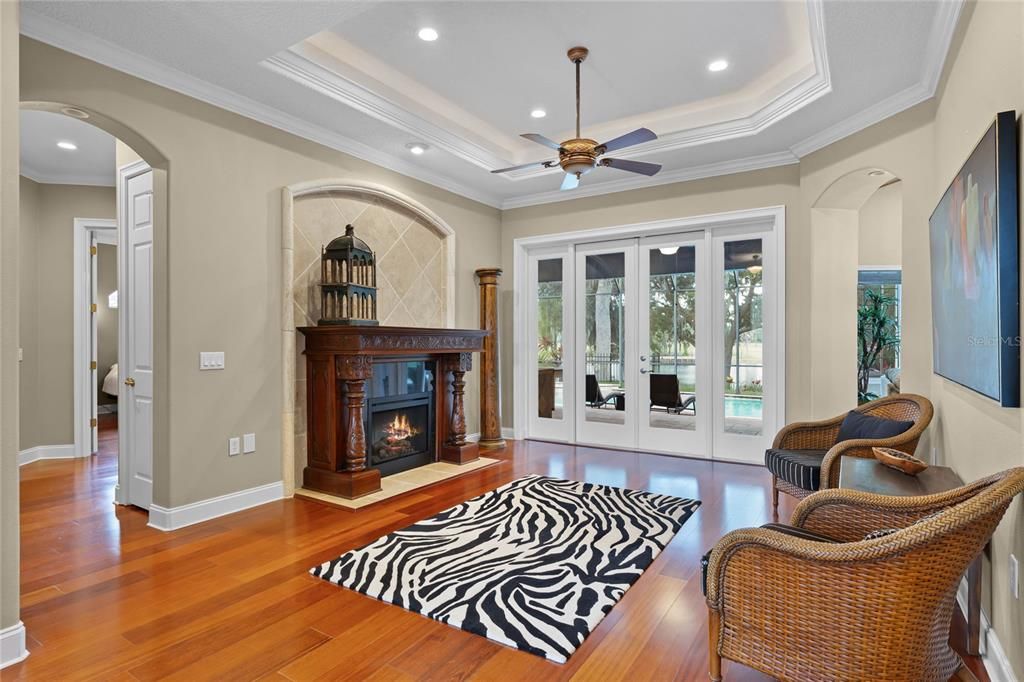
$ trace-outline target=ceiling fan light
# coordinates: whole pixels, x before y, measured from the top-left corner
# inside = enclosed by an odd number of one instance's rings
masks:
[[[659,251],[662,255],[669,256],[675,255],[678,251],[680,247],[678,246],[669,246],[667,247],[660,247]]]
[[[578,175],[589,172],[593,167],[590,163],[580,162],[576,162],[572,163],[569,163],[563,166],[563,170],[567,173]]]

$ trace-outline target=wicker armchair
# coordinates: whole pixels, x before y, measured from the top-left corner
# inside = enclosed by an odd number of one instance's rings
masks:
[[[859,439],[836,442],[845,414],[827,420],[811,422],[799,422],[787,425],[776,436],[772,448],[786,450],[826,450],[820,472],[820,489],[837,488],[841,457],[846,456],[873,458],[872,447],[887,447],[913,454],[922,434],[931,422],[934,410],[930,401],[923,396],[907,393],[902,393],[859,405],[854,411],[880,418],[915,422],[910,429],[895,437],[883,439]],[[780,491],[800,499],[806,497],[816,491],[805,489],[773,474],[772,498],[774,510],[778,508],[778,495]]]
[[[790,524],[835,539],[837,543],[810,541],[765,528],[736,530],[724,536],[710,553],[707,570],[707,600],[709,611],[710,679],[721,680],[721,658],[739,662],[783,680],[948,680],[963,664],[947,642],[960,577],[986,544],[1014,496],[1024,491],[1024,468],[1015,468],[945,493],[919,497],[888,497],[841,488],[812,494],[797,506]],[[883,528],[899,529],[883,537],[864,541],[865,533]]]

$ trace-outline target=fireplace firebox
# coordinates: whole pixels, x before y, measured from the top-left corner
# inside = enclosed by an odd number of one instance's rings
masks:
[[[388,475],[427,464],[435,460],[434,406],[435,402],[434,387],[435,363],[426,359],[374,362],[371,378],[367,386],[367,447],[370,465],[379,469],[382,475]]]

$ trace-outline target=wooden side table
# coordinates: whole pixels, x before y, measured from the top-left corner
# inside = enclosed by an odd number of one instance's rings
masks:
[[[905,474],[884,465],[874,459],[843,456],[840,469],[839,487],[892,496],[921,496],[943,492],[963,486],[963,481],[950,467],[932,466],[915,476]],[[980,554],[970,565],[966,574],[968,586],[967,631],[966,652],[971,655],[980,655],[981,608],[982,588],[982,557]]]

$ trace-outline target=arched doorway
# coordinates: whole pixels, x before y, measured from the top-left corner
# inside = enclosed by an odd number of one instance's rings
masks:
[[[899,347],[891,342],[899,337],[902,254],[902,184],[896,175],[884,169],[867,167],[846,173],[828,186],[811,207],[811,236],[812,402],[816,416],[829,416],[849,410],[857,401],[898,389]],[[875,353],[874,342],[882,339],[881,331],[894,337]],[[874,305],[873,315],[866,307]]]
[[[167,413],[165,344],[153,343],[156,338],[166,338],[166,258],[167,192],[168,160],[152,143],[127,126],[101,112],[64,102],[22,101],[22,112],[45,112],[47,116],[64,117],[104,131],[122,144],[128,159],[108,170],[115,178],[117,222],[109,226],[119,247],[117,278],[113,296],[105,301],[118,320],[120,331],[115,367],[101,375],[97,364],[88,368],[89,349],[80,347],[91,342],[82,331],[88,325],[76,324],[74,335],[76,365],[74,375],[76,407],[72,418],[76,425],[74,455],[89,456],[95,449],[80,436],[81,426],[82,400],[88,400],[91,388],[102,386],[104,379],[115,378],[106,393],[118,395],[119,407],[132,406],[117,416],[117,476],[113,488],[114,501],[150,509],[154,486],[168,486],[161,464],[166,461],[167,441],[154,435],[165,432]],[[80,311],[86,299],[76,292],[79,301],[71,305],[77,317],[98,315],[99,304],[95,299]],[[69,224],[66,239],[75,239],[75,281],[82,254],[89,258]],[[81,391],[82,377],[92,374],[91,385]],[[138,379],[126,373],[126,361],[138,371]],[[53,262],[50,267],[67,270],[69,263]],[[128,234],[127,224],[139,228]],[[135,283],[143,283],[135,296]],[[89,221],[81,221],[87,231]],[[135,257],[122,257],[130,251]]]

